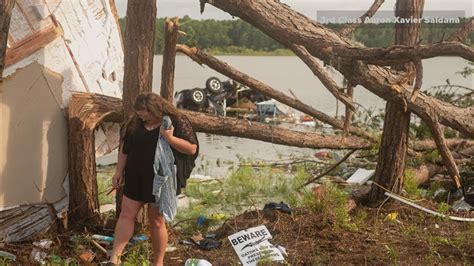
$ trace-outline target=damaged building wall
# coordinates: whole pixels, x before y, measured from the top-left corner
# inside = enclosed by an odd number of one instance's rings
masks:
[[[43,67],[37,63],[33,63],[28,66],[18,70],[12,75],[3,81],[4,90],[0,95],[0,112],[2,116],[2,125],[0,131],[0,182],[1,186],[0,197],[0,206],[10,206],[37,203],[53,203],[59,201],[66,195],[62,185],[67,173],[67,127],[61,107],[62,102],[61,95],[61,88],[62,78],[57,74]]]
[[[41,223],[26,223],[24,228],[16,226],[14,221],[21,218],[3,214],[7,212],[16,213],[17,205],[32,204],[43,210],[53,206],[57,215],[62,216],[62,210],[67,209],[68,196],[67,165],[67,132],[65,112],[72,91],[80,91],[98,93],[118,97],[122,96],[123,62],[123,51],[120,30],[110,2],[103,0],[84,0],[70,1],[48,0],[17,0],[12,16],[5,63],[4,79],[0,91],[0,239],[7,235],[15,241],[22,241],[28,234],[12,236],[11,233],[24,231],[29,225],[28,232],[37,232],[55,220],[49,216],[50,211],[33,211]],[[101,126],[97,133],[96,150],[98,156],[109,152],[118,146],[119,134],[119,125],[108,123]]]

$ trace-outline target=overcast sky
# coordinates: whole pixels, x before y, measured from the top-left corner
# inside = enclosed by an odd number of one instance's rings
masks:
[[[232,19],[232,17],[219,9],[215,8],[211,4],[206,4],[204,13],[200,14],[199,0],[157,0],[157,17],[182,17],[188,14],[191,18],[198,19],[206,19],[210,18],[217,19]],[[327,10],[347,10],[362,11],[368,9],[375,0],[282,0],[280,1],[290,6],[295,10],[315,20],[318,11]],[[425,0],[425,11],[448,10],[463,11],[466,16],[472,16],[473,12],[473,0]],[[126,6],[127,0],[115,0],[120,18],[126,15]],[[396,0],[386,0],[379,10],[393,10]]]

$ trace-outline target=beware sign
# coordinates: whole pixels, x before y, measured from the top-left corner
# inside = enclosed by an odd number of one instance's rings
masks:
[[[239,257],[243,265],[256,265],[260,260],[269,261],[285,261],[280,251],[270,243],[267,241],[273,237],[264,225],[261,225],[253,228],[246,229],[229,236],[228,238],[235,251]]]

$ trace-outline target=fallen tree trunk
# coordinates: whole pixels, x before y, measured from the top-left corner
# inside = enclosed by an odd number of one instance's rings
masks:
[[[69,220],[74,222],[83,221],[88,221],[96,224],[99,221],[97,216],[99,208],[98,193],[96,174],[95,147],[95,140],[94,133],[99,124],[106,121],[121,123],[123,118],[122,103],[121,99],[96,94],[78,93],[73,93],[69,102],[68,115],[68,138],[69,162],[68,167],[70,188],[69,203]]]
[[[310,54],[332,65],[346,77],[350,82],[361,85],[378,96],[388,101],[396,101],[406,106],[408,110],[418,115],[423,119],[433,112],[439,117],[441,123],[457,130],[466,136],[474,137],[474,107],[462,108],[446,103],[420,92],[414,101],[410,102],[413,87],[407,83],[401,83],[402,78],[398,72],[387,68],[368,64],[354,59],[357,55],[341,57],[335,55],[334,48],[347,51],[357,47],[352,45],[350,40],[291,9],[278,1],[225,0],[213,0],[210,4],[248,22],[282,44],[287,45],[289,41],[295,44],[304,46]],[[431,47],[431,46],[401,48],[404,52],[397,52],[396,59],[411,61],[413,56],[423,52],[419,57],[440,55],[438,48],[447,53],[453,47],[463,48],[470,59],[470,48],[456,44],[448,44]]]
[[[195,48],[191,48],[185,45],[177,45],[177,50],[187,55],[199,64],[205,64],[218,72],[234,80],[266,95],[276,100],[313,117],[338,129],[344,129],[344,122],[338,119],[333,118],[322,112],[304,103],[297,99],[290,97],[281,92],[274,89],[268,85],[253,78],[241,72],[222,61]],[[375,140],[375,138],[365,130],[351,126],[348,126],[348,132],[367,138],[371,140]]]
[[[235,118],[210,116],[202,113],[189,111],[183,111],[191,122],[195,131],[221,135],[230,136],[234,136],[259,140],[289,146],[315,148],[340,149],[367,149],[372,146],[369,141],[356,137],[333,136],[316,133],[301,132],[297,131],[280,128],[265,124],[256,122],[252,122]]]

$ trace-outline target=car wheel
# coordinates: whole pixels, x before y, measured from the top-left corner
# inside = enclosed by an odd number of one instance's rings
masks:
[[[195,88],[191,90],[191,99],[193,102],[194,103],[198,105],[203,105],[207,99],[204,90],[197,88]]]
[[[218,78],[214,77],[210,77],[212,78],[207,79],[206,84],[206,89],[212,93],[215,94],[219,93],[222,89],[223,86],[221,81]]]

